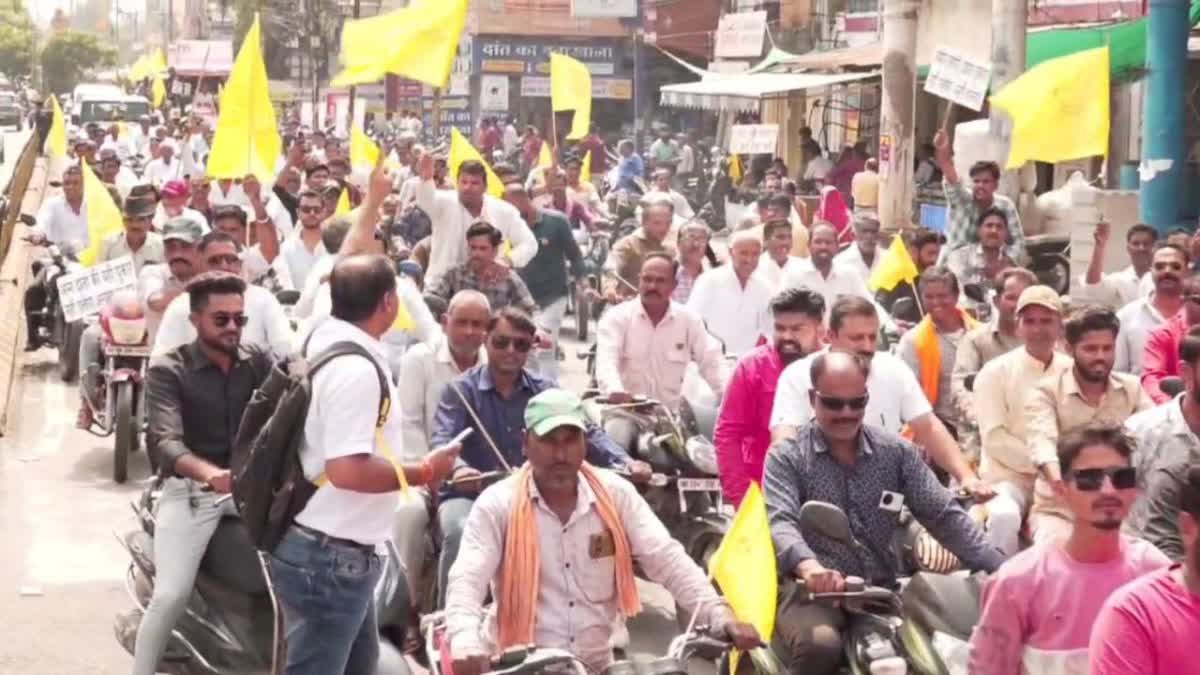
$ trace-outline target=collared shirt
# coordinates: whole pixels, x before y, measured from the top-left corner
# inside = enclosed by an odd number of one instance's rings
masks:
[[[982,444],[981,474],[985,480],[992,480],[988,472],[995,466],[994,477],[1015,473],[1032,477],[1036,472],[1027,441],[1028,418],[1025,405],[1033,384],[1043,377],[1053,377],[1071,369],[1073,364],[1071,358],[1056,351],[1049,365],[1031,356],[1023,347],[998,357],[982,368],[975,379],[973,397]]]
[[[961,421],[958,411],[954,404],[952,385],[952,376],[958,347],[967,332],[964,328],[948,333],[935,330],[939,346],[940,357],[937,400],[932,402],[936,413],[944,420],[957,427]],[[920,384],[921,370],[920,355],[917,348],[917,339],[918,331],[914,329],[907,332],[901,337],[896,353],[910,369]]]
[[[795,435],[776,444],[768,455],[764,477],[765,500],[780,574],[790,575],[802,560],[817,559],[824,567],[878,583],[892,582],[899,574],[898,560],[893,548],[901,503],[944,546],[960,558],[970,569],[995,570],[1003,560],[1000,551],[987,545],[982,533],[946,488],[941,486],[914,446],[896,435],[865,424],[859,433],[859,452],[853,467],[845,467],[836,460],[816,422],[799,427]],[[802,505],[810,501],[824,501],[839,507],[846,513],[855,539],[863,545],[861,549],[824,538],[806,540],[801,530],[799,518]],[[881,503],[881,495],[890,492],[902,497],[892,510]]]
[[[388,373],[387,356],[381,342],[352,324],[332,317],[316,329],[306,345],[306,357],[310,359],[339,342],[350,341],[364,348],[374,363],[359,355],[342,355],[312,376],[310,398],[299,455],[306,479],[313,480],[323,473],[329,461],[348,456],[381,454],[387,451],[378,443],[381,436],[395,458],[403,457],[402,412],[398,403],[398,393],[390,378],[384,377],[392,405],[378,438],[376,430],[382,395],[378,370]],[[319,488],[295,519],[297,523],[331,536],[368,544],[380,544],[391,536],[393,514],[398,503],[398,492],[371,494],[343,489],[329,483]]]
[[[1137,300],[1148,296],[1153,290],[1152,275],[1147,272],[1139,277],[1132,264],[1121,270],[1103,275],[1097,284],[1087,284],[1083,276],[1078,283],[1078,291],[1073,291],[1072,295],[1078,295],[1083,300],[1104,306],[1116,311]],[[1144,283],[1150,279],[1150,284]]]
[[[164,262],[164,247],[161,234],[153,232],[148,232],[142,246],[135,252],[127,244],[126,233],[122,231],[109,236],[103,241],[101,250],[96,262],[104,262],[127,256],[132,258],[136,274],[140,274],[142,269],[147,263],[151,264]]]
[[[139,299],[146,313],[148,344],[153,345],[155,341],[158,328],[161,322],[163,312],[152,310],[148,303],[150,296],[160,292],[166,293],[183,290],[185,283],[175,277],[171,272],[168,263],[146,264],[139,273],[138,286]]]
[[[863,422],[891,433],[898,433],[903,425],[931,413],[932,408],[912,371],[896,356],[887,352],[878,352],[872,357],[867,382],[869,397]],[[814,416],[809,399],[812,363],[817,354],[812,354],[787,366],[779,377],[770,420],[771,429],[784,425],[798,427],[811,421]]]
[[[644,177],[645,172],[643,159],[636,152],[620,158],[616,168],[618,176],[617,189],[633,190],[638,187],[634,179]]]
[[[596,376],[600,388],[607,392],[622,391],[654,398],[673,408],[679,404],[685,373],[690,362],[698,363],[700,374],[718,396],[724,388],[720,345],[709,336],[700,317],[686,307],[673,302],[657,325],[651,322],[640,300],[633,299],[609,308],[602,316],[598,325]]]
[[[293,288],[303,288],[309,275],[313,269],[317,261],[328,254],[323,243],[319,239],[311,251],[297,232],[284,240],[280,246],[279,255],[286,265]]]
[[[435,448],[447,443],[465,429],[472,428],[475,432],[464,441],[458,464],[486,472],[503,468],[487,439],[494,441],[510,466],[518,468],[524,461],[524,411],[529,400],[543,391],[556,387],[557,383],[523,369],[511,398],[506,398],[495,388],[491,370],[486,363],[471,369],[447,385],[442,392],[433,424],[430,445]],[[597,466],[619,468],[631,462],[627,453],[599,427],[589,422],[586,434],[588,461]],[[485,429],[480,429],[462,401],[464,397]]]
[[[706,258],[701,260],[700,271],[693,276],[682,262],[678,265],[676,273],[676,285],[675,289],[672,293],[671,299],[676,302],[686,305],[691,296],[696,281],[709,269]]]
[[[869,170],[863,170],[853,175],[851,182],[850,191],[856,209],[872,209],[877,207],[879,194],[879,176],[877,172]]]
[[[192,454],[221,467],[228,467],[233,443],[246,405],[252,394],[265,379],[273,364],[273,355],[269,351],[243,346],[228,373],[223,372],[202,350],[197,342],[193,341],[154,357],[148,369],[146,395],[148,417],[147,448],[159,456],[161,470],[167,475],[174,475],[175,462],[184,455]]]
[[[657,190],[651,190],[642,197],[642,203],[647,203],[662,200],[668,201],[672,204],[674,211],[674,216],[676,219],[689,220],[695,215],[692,207],[685,197],[680,193],[674,190],[663,191]],[[639,206],[638,212],[639,218],[642,209]]]
[[[608,532],[596,508],[596,497],[587,481],[580,475],[576,508],[565,523],[541,500],[534,483],[531,494],[535,512],[539,565],[534,641],[539,647],[564,649],[576,654],[597,673],[613,661],[610,640],[620,609],[614,556],[595,553],[594,541]],[[516,479],[511,477],[485,490],[477,499],[467,519],[457,559],[450,570],[446,602],[446,627],[454,658],[494,653],[497,633],[494,603],[484,609],[490,586],[494,586],[503,565],[506,535],[518,486]],[[716,607],[725,607],[708,580],[628,481],[607,471],[597,471],[626,534],[634,563],[649,579],[664,586],[689,615],[699,608],[699,621],[706,622]]]
[[[773,295],[773,288],[755,274],[750,274],[744,285],[738,280],[733,264],[727,264],[700,276],[696,281],[686,305],[704,321],[708,331],[724,343],[726,355],[739,356],[753,349],[763,335],[771,335],[773,326],[768,307]]]
[[[464,373],[457,365],[450,351],[447,337],[439,334],[432,343],[418,343],[407,350],[402,357],[400,370],[403,374],[404,386],[399,388],[401,408],[403,419],[404,451],[403,462],[420,462],[432,448],[430,437],[434,428],[436,412],[446,385]],[[487,364],[487,350],[481,344],[477,364]]]
[[[695,149],[689,144],[683,144],[680,148],[680,155],[676,170],[677,174],[682,175],[690,174],[696,170]]]
[[[790,274],[802,274],[810,264],[806,259],[790,255],[782,266],[770,254],[764,252],[761,256],[754,274],[765,281],[772,291],[776,292],[783,289],[784,279]]]
[[[972,393],[965,388],[965,381],[968,376],[977,375],[983,366],[995,358],[1023,345],[1022,340],[1017,336],[1004,335],[998,328],[998,317],[994,317],[990,324],[978,326],[967,333],[959,343],[955,356],[955,362],[951,377],[951,390],[960,411],[960,417],[970,425],[975,426],[974,402]]]
[[[1188,322],[1186,312],[1180,311],[1163,325],[1151,330],[1147,336],[1141,357],[1142,364],[1141,385],[1156,405],[1170,401],[1171,397],[1160,389],[1161,382],[1168,377],[1175,377],[1179,375],[1180,345],[1191,327]]]
[[[292,351],[293,334],[289,321],[280,304],[270,292],[258,286],[249,285],[244,294],[244,311],[248,321],[241,334],[241,343],[271,350],[279,354],[286,354]],[[165,310],[153,345],[152,353],[157,356],[196,339],[196,330],[190,319],[190,296],[185,292],[176,297]]]
[[[1166,323],[1168,317],[1164,317],[1153,304],[1153,296],[1136,300],[1118,311],[1117,317],[1121,323],[1116,345],[1114,370],[1140,376],[1142,370],[1142,361],[1148,336],[1153,329]]]
[[[943,181],[948,208],[947,227],[946,231],[947,243],[944,249],[944,256],[954,250],[979,242],[978,234],[979,214],[984,210],[975,201],[971,191],[961,182],[953,183]],[[993,205],[1006,215],[1009,242],[1007,248],[1009,257],[1014,260],[1023,260],[1025,253],[1025,240],[1019,213],[1014,202],[1009,198],[998,193],[993,195]]]
[[[426,276],[426,285],[432,285],[450,270],[468,260],[466,234],[470,226],[478,222],[485,222],[496,228],[511,245],[510,257],[514,267],[519,268],[527,264],[537,252],[537,241],[515,207],[490,195],[484,195],[482,208],[478,217],[471,214],[460,202],[457,192],[449,190],[437,190],[431,181],[420,181],[415,190],[416,204],[438,225],[432,230],[431,255]]]
[[[869,283],[871,275],[880,265],[884,257],[884,252],[876,248],[870,265],[867,264],[858,243],[853,243],[835,256],[833,262],[834,266],[850,270],[857,274],[864,284]]]
[[[960,286],[970,283],[990,285],[998,272],[1008,267],[1016,266],[1011,259],[1002,249],[996,262],[989,267],[983,245],[976,243],[952,251],[947,254],[944,264],[953,271],[959,282]]]
[[[1028,420],[1026,438],[1035,466],[1057,461],[1057,443],[1063,434],[1085,427],[1120,425],[1134,414],[1153,407],[1153,403],[1142,389],[1135,377],[1121,373],[1111,373],[1098,406],[1094,406],[1082,395],[1074,367],[1039,380],[1025,404],[1025,414]]]
[[[784,364],[774,344],[764,344],[747,353],[739,360],[726,388],[714,432],[714,441],[724,497],[734,505],[739,504],[752,481],[761,483],[764,463],[770,443],[769,423],[776,389]]]
[[[44,235],[47,241],[57,244],[73,242],[85,249],[89,243],[87,208],[86,202],[81,202],[78,213],[71,207],[64,196],[60,194],[45,200],[40,207],[35,218],[36,222],[36,230]]]
[[[582,200],[577,200],[567,192],[562,203],[558,203],[553,194],[543,194],[533,199],[533,205],[539,209],[553,211],[558,213],[566,218],[570,227],[575,228],[592,225],[593,220],[592,213]]]
[[[1186,480],[1186,473],[1189,466],[1200,461],[1200,437],[1192,430],[1183,414],[1181,403],[1188,392],[1183,392],[1173,400],[1130,417],[1125,423],[1125,430],[1135,442],[1134,465],[1137,469],[1138,484],[1138,496],[1124,524],[1125,531],[1152,541],[1174,559],[1181,559],[1184,549],[1177,525],[1180,489]]]
[[[504,280],[498,283],[493,283],[480,277],[468,262],[447,271],[436,283],[427,286],[429,294],[440,297],[449,302],[455,294],[464,289],[479,291],[487,297],[493,312],[507,306],[514,306],[531,315],[536,312],[538,306],[525,283],[516,271],[509,269]]]
[[[545,307],[566,296],[569,290],[569,282],[565,263],[569,263],[571,276],[579,280],[584,273],[581,252],[568,223],[559,212],[541,210],[531,229],[538,243],[538,252],[520,272],[520,277],[524,282],[533,298],[539,306]]]
[[[648,254],[656,252],[664,252],[674,257],[678,254],[675,245],[666,241],[657,241],[649,237],[642,227],[638,227],[634,232],[618,240],[614,245],[605,263],[605,269],[614,273],[636,288],[643,261]],[[621,293],[629,294],[630,289],[607,274],[604,283],[605,290],[612,288]]]
[[[824,299],[826,308],[831,308],[838,297],[842,295],[857,296],[873,301],[874,299],[865,282],[858,273],[850,269],[832,265],[828,276],[825,276],[809,261],[807,264],[796,267],[785,274],[782,285],[783,289],[805,287],[821,295]]]

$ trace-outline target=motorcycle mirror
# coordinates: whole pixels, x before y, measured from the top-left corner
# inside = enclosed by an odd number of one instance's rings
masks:
[[[982,284],[976,283],[966,283],[963,288],[963,292],[965,296],[974,301],[980,303],[987,303],[988,299],[988,294],[987,290]]]
[[[830,503],[818,501],[808,501],[801,507],[799,518],[802,533],[807,537],[814,534],[843,543],[853,543],[854,539],[847,516],[840,508]]]
[[[276,293],[276,298],[281,305],[295,305],[300,298],[301,292],[291,289],[287,289],[285,290],[281,290]]]
[[[18,218],[21,223],[28,227],[32,227],[36,224],[36,220],[33,215],[28,214],[21,214]]]
[[[910,316],[918,313],[915,301],[909,297],[904,297],[896,300],[892,307],[891,312],[892,316]]]
[[[969,392],[973,392],[973,388],[976,376],[976,372],[968,375],[964,379],[964,388]]]
[[[1160,381],[1160,390],[1164,393],[1174,397],[1185,390],[1185,386],[1181,378],[1176,376],[1167,377]]]

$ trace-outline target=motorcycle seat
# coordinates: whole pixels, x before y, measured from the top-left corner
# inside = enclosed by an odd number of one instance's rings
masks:
[[[238,518],[228,517],[222,519],[210,541],[201,563],[201,570],[212,579],[238,592],[255,595],[267,593],[267,586],[256,550],[251,541],[244,523]]]

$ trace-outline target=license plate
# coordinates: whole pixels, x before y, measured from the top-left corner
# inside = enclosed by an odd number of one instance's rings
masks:
[[[149,357],[151,354],[151,347],[143,345],[124,345],[106,344],[104,348],[105,355],[114,356]]]
[[[721,487],[720,480],[716,478],[679,478],[677,481],[678,489],[682,492],[721,492]]]

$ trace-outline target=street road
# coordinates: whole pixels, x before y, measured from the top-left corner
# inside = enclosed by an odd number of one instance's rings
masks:
[[[83,674],[126,675],[133,661],[115,641],[112,626],[114,616],[131,608],[122,585],[129,559],[114,536],[135,526],[128,503],[137,497],[150,473],[144,452],[135,454],[130,463],[130,481],[121,486],[111,480],[111,438],[99,438],[74,428],[78,397],[75,385],[62,384],[55,369],[55,352],[47,347],[25,358],[14,425],[0,442],[0,615],[5,620],[0,635],[0,673],[31,675]],[[630,624],[633,652],[661,654],[676,631],[673,600],[660,588],[642,583],[644,612]],[[581,345],[567,335],[564,383],[579,391],[586,381],[582,363],[574,356]],[[16,160],[26,134],[5,134],[6,158]],[[0,186],[6,181],[10,167],[0,168]]]

